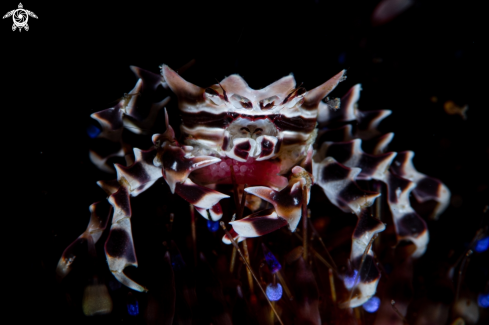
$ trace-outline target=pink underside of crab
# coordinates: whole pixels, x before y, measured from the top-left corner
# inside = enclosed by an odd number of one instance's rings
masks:
[[[237,184],[246,184],[249,186],[253,186],[257,185],[268,186],[281,189],[288,184],[287,178],[279,175],[278,174],[280,170],[280,164],[279,162],[267,160],[263,161],[256,161],[255,158],[250,158],[245,162],[240,162],[236,160],[228,158],[224,158],[221,162],[213,164],[195,171],[190,175],[194,180],[202,184],[232,184],[231,169],[232,164]]]

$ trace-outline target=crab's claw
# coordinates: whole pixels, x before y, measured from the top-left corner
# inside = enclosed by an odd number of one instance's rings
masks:
[[[162,151],[161,155],[157,157],[158,162],[157,163],[163,166],[163,175],[173,194],[178,183],[183,184],[187,179],[191,172],[197,169],[202,168],[221,161],[219,158],[207,156],[191,157],[187,156],[185,151],[181,147],[170,145]]]
[[[233,227],[234,232],[239,236],[245,238],[258,237],[267,234],[276,230],[288,224],[286,219],[277,215],[274,208],[270,208],[272,209],[267,209],[256,212],[242,219],[235,221],[229,222]],[[225,239],[222,240],[227,243]]]
[[[212,206],[212,207],[207,209],[196,206],[196,210],[205,218],[209,220],[216,221],[220,220],[222,218],[223,214],[222,208],[219,202]]]
[[[262,210],[254,213],[242,219],[231,222],[233,229],[240,238],[258,237],[274,231],[288,224],[291,231],[295,230],[301,218],[303,204],[307,204],[309,200],[309,193],[311,182],[311,176],[304,168],[297,166],[292,169],[288,186],[279,191],[263,186],[251,187],[244,189],[248,193],[254,195],[272,204],[274,208]],[[223,240],[226,244],[229,240],[225,236]]]
[[[208,209],[212,210],[219,202],[222,198],[228,198],[229,196],[216,191],[206,187],[200,186],[196,184],[187,178],[183,183],[177,183],[176,186],[175,192],[184,199],[188,202],[201,209],[207,210]],[[218,211],[220,209],[216,207],[215,209],[216,216],[220,214]]]

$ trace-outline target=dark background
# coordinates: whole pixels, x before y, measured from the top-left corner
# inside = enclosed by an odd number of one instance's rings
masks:
[[[88,206],[106,196],[95,183],[98,179],[111,177],[95,170],[88,158],[89,138],[86,132],[91,113],[110,107],[112,102],[131,90],[136,81],[128,66],[133,65],[155,72],[162,62],[175,69],[195,58],[197,63],[183,77],[204,88],[233,73],[241,74],[252,88],[261,88],[292,71],[298,83],[310,89],[327,80],[341,69],[348,69],[348,79],[331,95],[341,97],[353,84],[362,83],[361,110],[388,109],[394,112],[382,124],[381,129],[396,134],[390,147],[392,151],[413,150],[416,154],[414,164],[419,171],[442,180],[452,192],[452,203],[439,222],[438,231],[431,234],[432,241],[458,249],[470,240],[480,224],[483,208],[489,197],[489,135],[487,123],[486,67],[487,25],[474,2],[419,1],[390,22],[380,26],[372,27],[371,14],[379,1],[318,1],[304,0],[293,2],[223,2],[203,1],[101,2],[89,1],[51,3],[36,1],[23,2],[24,8],[33,11],[40,19],[29,18],[30,31],[11,32],[11,18],[1,21],[2,107],[3,168],[8,180],[5,185],[16,201],[5,202],[5,207],[15,207],[15,213],[4,213],[9,225],[5,224],[5,270],[12,276],[27,273],[16,280],[3,279],[15,287],[7,291],[21,294],[10,302],[22,311],[18,316],[69,323],[74,316],[63,312],[54,277],[54,268],[64,248],[84,230],[88,221]],[[442,106],[448,100],[469,108],[465,122],[459,115],[447,115]],[[3,1],[0,7],[3,14],[17,7],[17,1]]]

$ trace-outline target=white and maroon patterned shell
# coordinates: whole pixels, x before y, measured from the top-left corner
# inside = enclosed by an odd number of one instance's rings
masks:
[[[283,175],[305,158],[308,148],[314,143],[317,133],[316,129],[319,107],[323,98],[329,94],[344,77],[346,71],[342,71],[325,83],[314,89],[309,91],[297,86],[292,75],[287,76],[260,90],[251,89],[239,75],[232,75],[224,79],[220,83],[204,89],[187,82],[167,66],[162,66],[162,74],[171,89],[178,97],[182,120],[181,130],[183,134],[184,143],[194,147],[193,155],[209,155],[223,158],[227,157],[236,161],[249,164],[266,160],[272,161]]]

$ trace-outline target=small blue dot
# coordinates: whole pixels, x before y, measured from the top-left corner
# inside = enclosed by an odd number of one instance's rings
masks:
[[[489,307],[489,293],[484,293],[486,294],[479,294],[478,299],[478,303],[480,307],[485,308]]]
[[[137,300],[132,303],[128,303],[127,306],[128,314],[132,316],[137,316],[139,313],[139,309],[138,302]]]
[[[182,270],[185,266],[185,263],[181,255],[179,254],[171,255],[171,256],[171,262],[173,270],[176,271]]]
[[[96,138],[101,132],[101,130],[94,125],[90,124],[87,128],[87,133],[90,138]]]
[[[475,251],[480,253],[486,251],[489,247],[489,237],[485,237],[481,239],[477,242],[477,243],[474,249]]]
[[[338,58],[338,62],[341,64],[345,63],[346,59],[346,53],[344,52],[340,54]]]
[[[267,265],[271,273],[275,273],[279,271],[281,269],[281,265],[271,251],[262,243],[262,247]]]
[[[266,288],[266,292],[267,296],[270,300],[271,301],[277,301],[282,297],[283,291],[282,287],[279,282],[275,285],[274,286],[271,282]]]
[[[360,279],[358,278],[355,284],[355,281],[355,280],[357,276],[358,272],[357,270],[353,270],[353,274],[350,276],[345,276],[343,280],[346,288],[349,289],[353,288],[356,283],[357,285],[358,284]]]
[[[216,232],[219,228],[220,227],[219,222],[220,221],[217,221],[207,220],[207,225],[208,229],[212,232]]]
[[[374,296],[373,296],[363,304],[363,307],[367,312],[372,313],[376,312],[378,309],[380,305],[380,300],[378,297]]]

